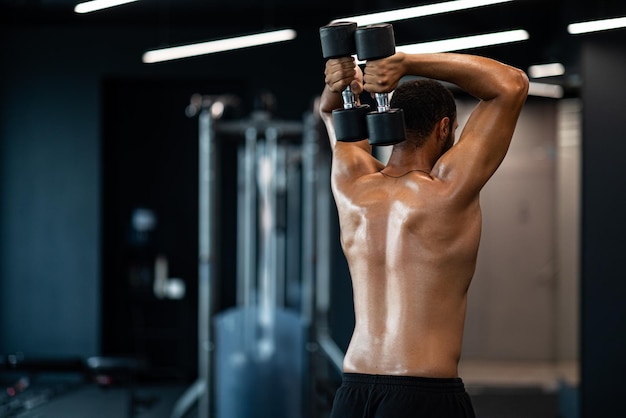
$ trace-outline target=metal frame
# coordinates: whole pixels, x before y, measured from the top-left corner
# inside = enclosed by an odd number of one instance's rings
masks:
[[[198,143],[199,147],[198,164],[199,229],[198,234],[199,251],[198,266],[198,378],[187,389],[174,405],[170,418],[182,418],[194,404],[198,404],[198,418],[208,418],[212,415],[213,405],[212,370],[213,344],[211,331],[213,312],[213,294],[218,266],[215,241],[217,225],[215,200],[218,183],[218,162],[215,140],[217,132],[240,135],[245,138],[244,147],[240,150],[239,185],[238,200],[244,204],[238,206],[238,254],[244,259],[237,262],[242,267],[237,274],[237,304],[248,306],[255,303],[256,292],[255,273],[257,269],[256,247],[257,236],[252,233],[258,227],[254,209],[256,205],[256,173],[257,136],[260,131],[265,133],[265,140],[272,162],[278,164],[278,153],[277,142],[280,135],[302,135],[302,216],[305,221],[301,234],[302,259],[301,264],[301,290],[305,296],[301,300],[301,314],[305,324],[312,332],[313,346],[318,347],[336,370],[341,373],[344,354],[331,337],[329,329],[331,258],[330,224],[332,197],[330,193],[330,158],[321,156],[319,149],[318,119],[314,113],[305,115],[303,123],[297,122],[276,121],[255,117],[247,120],[215,122],[221,114],[215,110],[214,105],[232,102],[232,98],[225,96],[203,96],[193,95],[191,104],[186,110],[188,117],[198,116],[199,130]],[[276,236],[268,241],[271,248],[276,246]],[[269,259],[265,261],[271,265],[276,262]],[[283,160],[282,169],[287,164]]]
[[[215,123],[214,105],[218,104],[223,106],[225,98],[209,96],[200,98],[195,94],[186,110],[187,115],[191,117],[198,115],[199,130],[198,145],[198,219],[199,223],[198,231],[198,376],[196,380],[183,394],[175,404],[170,417],[175,418],[182,418],[194,404],[198,402],[198,418],[209,418],[212,404],[211,394],[212,390],[212,363],[211,359],[212,345],[211,322],[213,310],[212,305],[213,288],[217,267],[217,258],[215,250],[216,224],[216,206],[217,164],[214,121]]]

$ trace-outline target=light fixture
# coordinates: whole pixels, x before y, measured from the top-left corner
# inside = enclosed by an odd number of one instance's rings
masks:
[[[543,97],[554,98],[562,98],[564,93],[562,86],[553,84],[530,82],[529,87],[528,94],[530,95]]]
[[[528,68],[528,73],[531,78],[540,78],[558,76],[562,75],[566,72],[564,66],[560,63],[548,63],[550,64],[532,65]]]
[[[462,50],[487,46],[521,41],[529,39],[529,35],[527,31],[520,29],[514,30],[455,38],[401,46],[397,46],[396,50],[402,52],[411,54],[416,53],[426,53],[445,52]]]
[[[626,27],[626,17],[622,17],[618,18],[614,18],[584,22],[574,23],[568,25],[567,29],[570,34],[580,34],[592,32],[602,31]]]
[[[93,0],[77,4],[73,10],[77,13],[87,13],[124,4],[134,2],[139,0]]]
[[[509,2],[514,0],[455,0],[445,2],[419,6],[401,9],[343,18],[333,20],[333,22],[342,21],[349,21],[356,22],[358,26],[384,22],[386,23],[401,20],[433,15],[490,5],[495,4]]]
[[[261,45],[291,40],[296,37],[296,32],[291,29],[284,29],[275,31],[211,41],[146,51],[141,58],[144,63],[153,63],[190,57],[226,51]]]

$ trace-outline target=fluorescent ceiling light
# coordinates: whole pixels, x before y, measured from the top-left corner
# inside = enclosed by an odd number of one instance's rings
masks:
[[[545,97],[552,98],[562,98],[564,93],[563,91],[563,87],[559,85],[549,84],[543,83],[529,82],[529,88],[528,93],[529,95]]]
[[[333,20],[333,22],[344,21],[349,21],[356,22],[358,26],[376,23],[389,22],[445,13],[456,11],[484,6],[501,3],[509,2],[514,0],[455,0],[445,2],[419,6],[395,10],[343,18]]]
[[[493,45],[516,42],[529,39],[529,35],[527,31],[521,30],[515,30],[456,38],[401,46],[396,47],[397,51],[411,54],[416,53],[430,53],[456,51]]]
[[[92,1],[85,2],[76,5],[74,9],[75,13],[87,13],[120,5],[137,1],[139,0],[94,0]]]
[[[620,28],[626,27],[626,17],[619,18],[613,18],[609,19],[592,21],[569,24],[567,29],[570,34],[578,34],[601,31]]]
[[[152,63],[214,53],[273,43],[291,40],[296,37],[296,32],[290,28],[282,30],[218,40],[180,46],[153,50],[144,53],[142,59],[143,63]]]
[[[563,75],[565,72],[564,66],[560,63],[548,63],[550,64],[533,65],[529,67],[528,72],[531,78],[537,78],[557,76]]]

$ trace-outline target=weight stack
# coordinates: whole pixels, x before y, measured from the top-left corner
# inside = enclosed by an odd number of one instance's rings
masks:
[[[216,418],[297,418],[303,416],[303,402],[305,382],[305,337],[304,326],[300,315],[278,307],[271,309],[270,314],[262,312],[259,307],[237,307],[223,311],[215,316],[215,398]]]

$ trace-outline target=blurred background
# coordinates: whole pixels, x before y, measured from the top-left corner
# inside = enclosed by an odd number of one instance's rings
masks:
[[[326,417],[341,377],[338,368],[354,324],[349,273],[339,246],[336,213],[329,191],[329,152],[326,135],[316,116],[316,100],[325,85],[319,28],[335,19],[436,3],[432,1],[141,0],[91,13],[75,13],[76,0],[0,0],[0,384],[0,417]],[[527,36],[512,42],[453,50],[487,56],[528,71],[532,84],[509,154],[481,195],[484,218],[482,245],[470,295],[460,371],[480,417],[614,417],[621,391],[619,378],[626,369],[626,281],[623,273],[625,144],[621,118],[626,105],[626,28],[579,34],[567,29],[572,23],[625,17],[626,3],[620,0],[516,0],[393,22],[397,46],[509,31],[524,30]],[[144,62],[146,51],[282,29],[294,30],[294,38],[275,43],[159,62]],[[476,101],[451,85],[458,102],[461,129]]]

